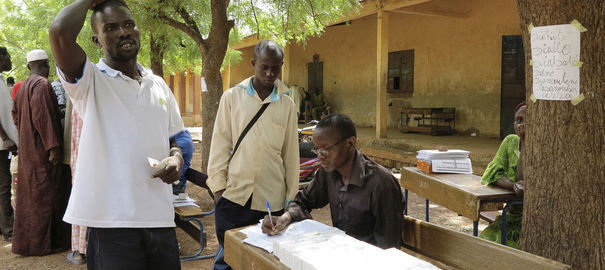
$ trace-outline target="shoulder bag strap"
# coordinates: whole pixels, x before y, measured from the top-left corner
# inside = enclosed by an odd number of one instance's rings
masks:
[[[263,104],[259,110],[247,125],[242,132],[239,137],[229,159],[229,161],[232,159],[240,144],[243,139],[247,133],[251,128],[264,112],[270,103],[270,102]]]

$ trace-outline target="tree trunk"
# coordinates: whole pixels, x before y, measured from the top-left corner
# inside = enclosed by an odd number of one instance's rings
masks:
[[[587,98],[574,107],[569,101],[538,100],[534,103],[528,100],[525,149],[522,150],[526,187],[520,246],[523,250],[569,264],[575,269],[605,269],[605,99],[605,83],[603,76],[605,69],[605,51],[602,46],[605,42],[605,4],[600,0],[572,0],[568,1],[538,0],[518,0],[526,60],[526,74],[527,97],[532,95],[532,66],[528,65],[531,58],[530,34],[527,25],[541,26],[567,24],[576,19],[589,31],[581,33],[581,52],[580,60],[584,63],[580,69],[580,92]]]
[[[164,36],[157,36],[151,33],[150,38],[150,54],[151,68],[154,74],[163,78],[164,76],[163,68],[164,48]]]
[[[212,134],[220,99],[223,93],[223,86],[220,71],[227,50],[229,39],[229,32],[234,25],[233,21],[228,19],[227,14],[228,0],[211,0],[212,20],[211,29],[207,39],[203,43],[198,45],[202,53],[202,75],[207,85],[208,91],[202,93],[202,120],[203,124],[202,139],[202,165],[201,170],[206,173],[207,169]]]

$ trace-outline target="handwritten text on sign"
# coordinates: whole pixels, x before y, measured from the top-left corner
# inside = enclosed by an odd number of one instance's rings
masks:
[[[558,25],[538,27],[534,27],[531,32],[531,46],[533,65],[533,94],[537,99],[550,100],[572,100],[578,96],[580,83],[579,78],[579,67],[575,64],[580,58],[580,31],[569,23],[565,25]]]

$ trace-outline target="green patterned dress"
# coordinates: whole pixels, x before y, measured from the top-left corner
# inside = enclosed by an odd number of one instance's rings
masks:
[[[495,157],[488,165],[481,179],[481,184],[488,185],[497,182],[501,177],[506,177],[516,183],[516,171],[520,155],[519,145],[521,140],[517,135],[511,134],[506,137],[501,144]],[[518,248],[519,242],[519,234],[521,230],[522,210],[522,206],[512,206],[507,214],[506,227],[506,245],[514,248]],[[495,221],[483,230],[478,236],[481,238],[500,243],[501,241],[501,216],[498,216]]]

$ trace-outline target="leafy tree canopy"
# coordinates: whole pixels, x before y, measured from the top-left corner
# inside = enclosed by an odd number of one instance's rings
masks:
[[[356,0],[237,0],[231,2],[228,11],[229,18],[234,20],[235,25],[230,34],[229,42],[235,42],[249,35],[257,34],[262,38],[270,38],[284,45],[288,42],[304,42],[308,37],[321,35],[325,24],[349,13],[359,5]],[[163,36],[162,42],[164,46],[164,68],[169,73],[188,69],[199,74],[202,60],[199,45],[184,33],[169,26],[157,16],[161,14],[180,22],[185,21],[179,12],[186,12],[198,28],[202,36],[207,37],[211,27],[212,15],[209,0],[197,1],[173,0],[142,0],[128,2],[141,31],[141,50],[139,54],[139,61],[149,67],[150,51],[149,41],[151,32],[156,36]],[[25,56],[28,51],[39,48],[44,50],[49,54],[51,67],[54,65],[48,40],[48,26],[60,9],[73,0],[1,0],[0,5],[0,26],[0,45],[8,48],[13,60],[13,70],[6,74],[20,80],[27,78],[29,72],[26,66]],[[98,61],[103,52],[91,42],[92,32],[87,19],[78,40],[93,62]],[[241,59],[239,51],[228,49],[224,62],[237,62]],[[51,80],[56,78],[55,71],[51,68]]]

